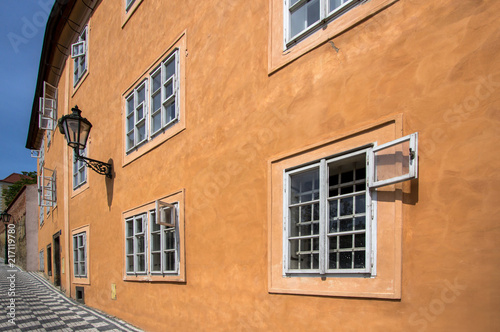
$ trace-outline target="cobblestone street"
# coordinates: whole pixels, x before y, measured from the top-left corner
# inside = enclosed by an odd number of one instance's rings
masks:
[[[142,331],[126,323],[78,303],[62,294],[36,272],[26,272],[16,267],[8,267],[0,258],[0,331]]]

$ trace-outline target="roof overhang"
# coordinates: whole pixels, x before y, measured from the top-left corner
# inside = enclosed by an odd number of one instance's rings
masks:
[[[44,80],[54,86],[58,86],[59,80],[64,68],[66,60],[70,54],[70,46],[81,32],[89,18],[101,0],[56,0],[50,14],[47,22],[41,55],[37,81],[35,91],[28,133],[26,145],[26,149],[39,150],[42,142],[44,131],[39,129],[39,119],[38,114],[40,98]]]

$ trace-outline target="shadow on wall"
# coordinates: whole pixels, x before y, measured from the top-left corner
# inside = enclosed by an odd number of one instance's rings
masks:
[[[116,175],[114,168],[113,160],[111,158],[106,162],[112,165],[112,171],[111,178],[106,177],[105,179],[107,195],[108,207],[109,210],[111,210],[112,203],[113,199],[114,179]]]

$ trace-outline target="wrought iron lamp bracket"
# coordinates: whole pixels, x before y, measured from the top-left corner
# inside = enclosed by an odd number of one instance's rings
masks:
[[[108,163],[106,163],[89,158],[84,157],[79,154],[78,148],[73,149],[75,150],[76,159],[82,161],[90,168],[99,174],[104,175],[108,178],[112,179],[112,165]]]

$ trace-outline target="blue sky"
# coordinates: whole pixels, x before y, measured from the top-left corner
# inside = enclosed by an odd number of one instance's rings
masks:
[[[36,159],[30,157],[30,151],[25,148],[32,106],[34,97],[40,58],[46,23],[51,9],[55,0],[1,0],[0,5],[0,137],[0,180],[15,172],[36,171]]]

